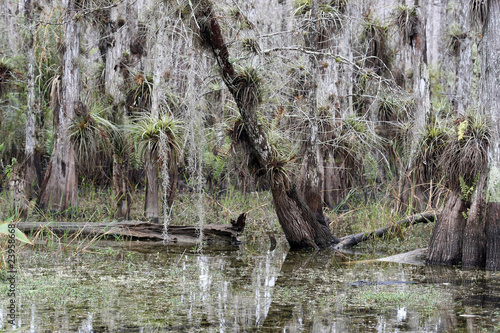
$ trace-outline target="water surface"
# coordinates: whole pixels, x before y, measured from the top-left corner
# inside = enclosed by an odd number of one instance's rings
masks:
[[[259,331],[266,332],[477,332],[500,330],[500,274],[476,270],[463,270],[459,268],[421,266],[376,262],[347,263],[364,258],[359,255],[340,254],[333,251],[311,252],[289,252],[281,239],[277,247],[271,251],[268,244],[244,244],[238,248],[202,249],[164,246],[160,243],[101,241],[87,251],[76,254],[74,249],[44,251],[40,246],[37,251],[26,249],[18,253],[19,265],[17,287],[18,316],[15,328],[8,324],[6,317],[7,298],[1,297],[0,330],[10,330],[16,328],[28,332],[247,332]],[[1,294],[6,295],[7,283],[1,282]],[[386,281],[398,281],[395,285]]]

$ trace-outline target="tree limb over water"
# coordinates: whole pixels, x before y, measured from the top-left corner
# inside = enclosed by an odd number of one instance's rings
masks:
[[[419,223],[426,223],[433,222],[438,218],[438,213],[428,212],[421,213],[412,215],[393,224],[388,225],[375,230],[369,233],[364,232],[348,236],[342,237],[340,242],[335,247],[335,249],[344,249],[352,247],[362,242],[372,239],[376,237],[381,237],[388,233],[388,232],[395,231],[402,227],[407,227]]]

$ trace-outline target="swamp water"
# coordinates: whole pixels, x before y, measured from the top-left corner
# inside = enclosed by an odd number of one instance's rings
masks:
[[[310,252],[288,252],[284,240],[280,240],[277,247],[271,251],[268,244],[244,244],[235,249],[204,249],[200,253],[194,248],[168,247],[160,243],[100,241],[86,252],[74,255],[74,251],[21,250],[18,254],[19,269],[16,280],[17,304],[17,328],[7,324],[7,297],[0,297],[0,331],[9,331],[16,328],[21,332],[246,332],[250,331],[279,332],[500,332],[500,273],[452,268],[421,266],[382,262],[346,263],[346,261],[364,259],[357,255],[340,255],[332,251],[324,251],[314,254]],[[7,285],[4,279],[0,284],[0,294],[7,296]]]

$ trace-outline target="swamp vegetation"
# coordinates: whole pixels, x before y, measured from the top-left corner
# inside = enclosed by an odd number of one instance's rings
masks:
[[[18,294],[18,324],[8,327],[0,302],[0,329],[67,331],[325,331],[500,331],[498,271],[500,267],[500,136],[499,105],[500,67],[500,3],[492,0],[403,1],[399,0],[258,0],[248,1],[170,0],[0,0],[0,218],[10,224],[44,222],[50,227],[24,230],[32,244],[17,230]],[[130,220],[155,230],[164,241],[138,242],[115,233],[113,238],[83,232],[55,234],[50,225],[66,222],[102,225]],[[215,245],[204,232],[208,225],[230,225],[240,217],[246,220],[237,243]],[[380,262],[373,259],[428,246],[422,266]],[[176,244],[175,227],[188,226],[194,235],[191,246]],[[6,269],[7,237],[0,231],[2,281]]]

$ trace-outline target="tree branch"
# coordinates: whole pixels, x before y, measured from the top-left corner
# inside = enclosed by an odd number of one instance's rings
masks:
[[[360,243],[374,238],[375,236],[380,237],[384,236],[387,233],[401,227],[407,227],[419,223],[426,223],[433,222],[438,218],[438,213],[424,212],[426,213],[421,213],[410,216],[393,224],[377,229],[369,233],[364,233],[364,232],[352,235],[346,236],[341,238],[341,242],[336,245],[334,249],[343,249],[352,247]]]

